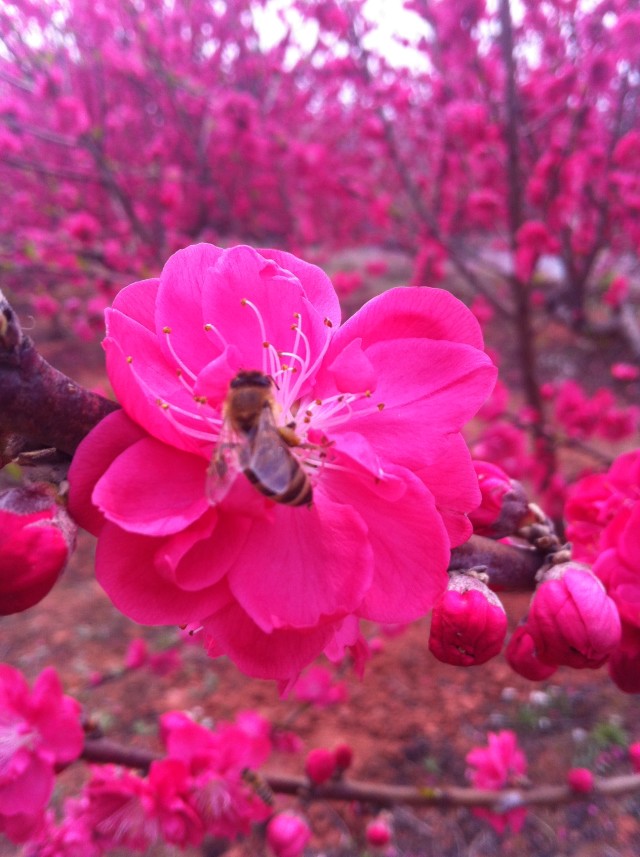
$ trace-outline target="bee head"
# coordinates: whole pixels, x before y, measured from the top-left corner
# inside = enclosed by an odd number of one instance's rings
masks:
[[[240,389],[244,387],[257,387],[270,388],[273,383],[272,379],[261,371],[255,370],[242,370],[230,381],[230,389]]]

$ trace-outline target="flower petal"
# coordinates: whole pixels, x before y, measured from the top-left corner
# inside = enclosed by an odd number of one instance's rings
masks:
[[[331,334],[318,312],[306,299],[300,282],[270,260],[266,260],[249,247],[239,246],[225,252],[210,273],[210,281],[204,301],[204,314],[216,328],[225,345],[233,343],[240,351],[244,369],[261,371],[276,378],[281,369],[281,363],[293,364],[302,377],[304,367],[300,360],[307,366],[319,356]],[[297,353],[298,359],[290,357]]]
[[[205,493],[206,465],[202,458],[185,453],[151,438],[142,438],[118,456],[97,483],[92,494],[92,501],[110,521],[131,532],[156,536],[162,536],[179,532],[195,521],[210,508]]]
[[[135,621],[151,625],[200,623],[201,618],[219,609],[231,601],[231,596],[224,580],[217,581],[213,560],[210,578],[211,583],[208,587],[190,591],[181,588],[158,572],[154,559],[162,550],[164,540],[126,532],[114,524],[106,523],[98,543],[96,557],[96,578],[117,608]]]
[[[371,299],[336,332],[329,357],[343,349],[354,338],[361,337],[365,351],[373,343],[389,340],[414,339],[444,340],[468,345],[480,350],[484,349],[482,333],[478,321],[463,303],[446,290],[422,287],[406,287],[391,289]]]
[[[307,630],[291,629],[281,629],[266,633],[257,626],[237,603],[232,603],[208,617],[203,623],[205,634],[212,636],[215,653],[225,652],[244,673],[257,678],[286,680],[297,676],[301,670],[319,655],[332,638],[334,630],[334,623],[327,623]]]
[[[110,380],[119,402],[130,417],[158,439],[181,449],[196,451],[206,446],[208,442],[192,436],[191,430],[212,434],[204,420],[199,418],[197,407],[192,394],[180,383],[176,364],[167,362],[155,336],[139,324],[120,313],[107,310],[108,334],[103,343],[106,354],[106,365]],[[178,409],[178,427],[173,412],[162,405],[168,404]],[[187,430],[181,430],[180,425],[187,425]]]
[[[340,325],[341,317],[341,311],[338,296],[330,279],[323,270],[315,265],[306,262],[286,252],[272,249],[260,249],[260,256],[273,260],[283,269],[291,272],[302,284],[306,297],[322,317],[328,319],[336,329]]]
[[[204,330],[204,323],[212,320],[204,318],[203,303],[205,293],[210,287],[210,271],[225,251],[210,244],[200,243],[176,252],[166,262],[161,273],[156,308],[156,331],[162,342],[163,351],[168,361],[173,357],[167,340],[161,336],[165,328],[170,328],[171,344],[173,350],[195,374],[219,353],[220,345]]]
[[[340,470],[332,473],[331,478],[320,483],[316,490],[316,495],[327,490],[334,500],[351,504],[357,509],[369,528],[369,540],[374,554],[374,572],[369,590],[361,606],[356,612],[361,617],[375,621],[396,623],[412,621],[426,614],[444,591],[448,582],[447,568],[450,556],[448,535],[441,518],[436,509],[433,497],[421,481],[408,470],[389,465],[390,474],[400,477],[406,484],[406,490],[399,499],[393,501],[370,490],[362,480]]]
[[[145,432],[122,411],[118,410],[108,415],[83,439],[72,461],[68,476],[70,485],[69,502],[69,512],[79,524],[94,535],[98,534],[105,522],[104,514],[91,502],[91,496],[97,482],[114,459],[130,446],[145,436]]]
[[[255,520],[244,550],[229,574],[229,584],[238,601],[254,622],[266,632],[285,627],[304,628],[326,621],[328,617],[341,617],[353,611],[360,603],[370,584],[372,563],[372,556],[367,537],[367,529],[359,513],[352,506],[342,505],[322,496],[317,498],[311,508],[276,506],[272,520],[260,519]]]
[[[155,309],[159,282],[159,278],[151,278],[142,281],[134,282],[120,291],[116,296],[113,302],[113,308],[131,319],[137,322],[150,331],[155,333]]]

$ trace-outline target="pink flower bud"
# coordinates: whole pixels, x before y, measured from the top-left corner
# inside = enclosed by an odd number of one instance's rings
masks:
[[[336,769],[336,758],[334,753],[324,748],[318,748],[309,752],[306,759],[305,766],[305,771],[310,780],[316,784],[320,784],[330,779],[333,775]]]
[[[299,857],[303,852],[310,838],[311,834],[309,827],[302,817],[292,812],[282,812],[272,818],[267,827],[266,835],[267,843],[277,857]]]
[[[636,365],[620,362],[615,364],[611,368],[611,374],[613,378],[623,381],[633,381],[640,377],[640,370]]]
[[[640,773],[640,742],[637,742],[631,745],[630,745],[628,750],[631,763],[636,773]]]
[[[574,562],[569,562],[552,567],[536,591],[532,600],[527,624],[539,657],[543,662],[555,665],[564,665],[576,668],[596,668],[602,665],[619,644],[621,635],[621,627],[619,615],[614,603],[607,595],[603,585],[587,566]]]
[[[505,651],[505,656],[508,663],[516,673],[532,681],[541,681],[547,679],[556,672],[557,666],[546,664],[539,660],[531,634],[525,624],[520,626],[513,632]]]
[[[351,766],[353,759],[353,750],[351,746],[347,744],[339,744],[334,750],[334,755],[336,766],[340,771],[344,771]]]
[[[592,791],[594,786],[594,777],[592,772],[586,768],[572,768],[567,775],[567,782],[571,789],[578,793],[588,793]]]
[[[391,841],[392,831],[388,821],[382,815],[372,821],[367,825],[365,834],[368,844],[377,847],[381,847],[386,845]]]
[[[23,611],[37,603],[50,591],[65,566],[74,543],[76,528],[64,509],[56,503],[45,486],[12,488],[0,493],[0,615],[7,615]]]
[[[511,479],[507,473],[495,464],[478,460],[473,462],[475,468],[482,497],[480,506],[468,515],[475,533],[493,538],[500,538],[513,533],[517,530],[528,511],[527,497],[521,484]]]
[[[438,660],[452,665],[467,666],[482,664],[500,652],[506,635],[507,621],[504,609],[498,598],[486,585],[476,578],[463,574],[451,574],[447,590],[433,609],[429,642],[429,649]]]
[[[129,645],[125,655],[125,667],[131,670],[140,668],[146,663],[149,657],[148,647],[146,641],[142,638],[135,638]]]

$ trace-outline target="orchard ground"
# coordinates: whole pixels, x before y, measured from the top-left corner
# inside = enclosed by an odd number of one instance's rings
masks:
[[[362,683],[347,668],[335,677],[347,685],[347,702],[323,708],[279,698],[275,684],[245,678],[228,660],[209,660],[199,646],[181,642],[178,629],[138,627],[116,611],[93,578],[93,539],[82,532],[76,553],[58,586],[38,607],[5,620],[0,650],[1,660],[21,668],[31,680],[49,663],[58,668],[66,692],[77,697],[108,738],[132,746],[157,749],[156,728],[160,713],[182,708],[207,721],[228,720],[243,709],[256,709],[274,723],[299,734],[306,749],[299,754],[276,753],[266,768],[301,775],[305,750],[347,743],[354,748],[354,764],[347,776],[378,783],[426,785],[465,784],[465,756],[472,746],[484,744],[487,731],[514,728],[529,760],[529,776],[534,784],[562,783],[571,766],[587,766],[602,776],[628,772],[625,746],[640,739],[640,701],[616,690],[604,670],[579,672],[562,669],[548,682],[533,685],[513,673],[501,657],[476,670],[441,665],[427,652],[428,619],[395,636],[382,636],[382,650],[372,657]],[[440,857],[493,854],[568,857],[632,857],[640,854],[640,796],[582,803],[530,812],[523,832],[500,840],[486,824],[464,810],[410,812],[402,809],[394,811],[395,839],[401,857]],[[374,809],[316,802],[308,809],[315,833],[308,854],[341,857],[364,855],[363,830]],[[35,320],[31,334],[51,363],[88,387],[106,387],[100,346],[54,335],[50,323]],[[549,371],[556,378],[589,376],[591,383],[610,384],[600,350],[547,331]],[[348,312],[374,293],[407,280],[410,272],[402,256],[386,253],[386,273],[366,280],[361,289],[343,299]],[[123,672],[125,654],[132,639],[143,637],[155,657],[154,665]],[[258,837],[227,847],[214,842],[205,854],[247,857],[264,853]],[[84,766],[76,765],[61,776],[56,802],[81,784]],[[504,596],[511,629],[527,609],[528,594]],[[362,269],[369,257],[363,252],[332,261],[329,271]],[[508,367],[509,343],[493,340],[489,327],[488,345],[498,347]],[[3,843],[0,855],[19,853],[16,847]],[[366,629],[367,636],[381,636],[373,625]],[[152,854],[176,853],[167,845]]]

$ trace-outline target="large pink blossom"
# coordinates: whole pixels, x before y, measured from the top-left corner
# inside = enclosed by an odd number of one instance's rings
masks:
[[[55,766],[70,763],[79,756],[83,745],[83,732],[79,721],[80,707],[75,700],[63,695],[58,676],[52,668],[46,669],[38,676],[31,690],[21,672],[1,663],[0,668],[0,831],[15,841],[21,842],[36,834],[45,821],[45,809],[53,790],[55,778]]]
[[[96,565],[98,579],[118,608],[137,621],[149,624],[189,624],[204,628],[211,654],[225,653],[251,675],[289,680],[325,649],[333,653],[359,642],[358,619],[391,623],[411,621],[427,613],[446,586],[449,550],[471,534],[466,513],[479,504],[477,482],[460,429],[487,397],[495,381],[495,368],[484,352],[480,328],[471,313],[448,292],[425,288],[398,288],[378,296],[342,325],[336,293],[324,272],[284,252],[239,246],[224,250],[201,243],[173,255],[158,278],[137,282],[122,291],[107,314],[106,367],[122,408],[99,424],[80,446],[70,471],[70,509],[80,523],[99,537]],[[225,496],[206,494],[207,470],[225,434],[223,411],[231,380],[240,372],[254,370],[271,377],[278,426],[292,426],[300,444],[291,450],[309,476],[314,503],[293,507],[267,499],[240,473]]]

